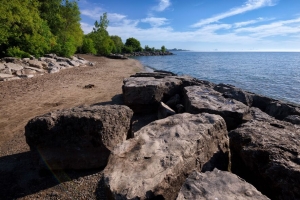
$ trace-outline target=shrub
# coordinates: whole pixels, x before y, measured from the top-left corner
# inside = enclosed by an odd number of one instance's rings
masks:
[[[11,57],[26,58],[26,57],[29,58],[30,56],[30,54],[19,49],[19,47],[11,47],[9,49],[8,47],[6,54],[8,54],[6,55]]]

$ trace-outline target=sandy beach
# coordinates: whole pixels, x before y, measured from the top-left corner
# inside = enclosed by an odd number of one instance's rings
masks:
[[[67,69],[54,74],[47,74],[29,79],[25,79],[5,82],[0,82],[0,176],[2,177],[0,181],[0,196],[9,199],[19,198],[30,199],[34,198],[51,199],[83,199],[90,198],[95,199],[100,198],[95,192],[98,186],[99,177],[101,173],[97,175],[98,171],[80,172],[79,174],[74,172],[68,172],[68,178],[64,178],[66,172],[57,172],[55,176],[36,170],[34,165],[30,160],[31,156],[25,140],[24,131],[24,127],[29,120],[34,117],[54,110],[74,107],[79,105],[106,104],[118,104],[122,103],[122,89],[123,79],[139,71],[143,70],[143,66],[137,61],[132,59],[124,60],[117,60],[87,55],[79,55],[91,62],[95,63],[95,66]],[[84,189],[84,183],[88,185],[88,189]],[[63,192],[67,187],[69,192]],[[64,182],[67,186],[62,186],[62,182]],[[87,86],[92,84],[92,88]],[[91,176],[95,178],[92,181]],[[59,178],[61,174],[63,177]]]

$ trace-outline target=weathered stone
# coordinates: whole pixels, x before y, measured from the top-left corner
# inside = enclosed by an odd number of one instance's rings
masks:
[[[39,61],[43,61],[48,63],[51,62],[55,63],[56,61],[56,59],[47,57],[41,57],[40,56]]]
[[[130,76],[131,77],[153,77],[159,79],[159,78],[163,78],[167,76],[174,76],[173,73],[169,72],[165,72],[165,71],[163,72],[140,72]]]
[[[177,200],[220,200],[224,199],[229,200],[265,200],[270,199],[260,193],[255,187],[245,181],[234,174],[225,171],[221,171],[215,168],[212,172],[208,171],[204,173],[202,173],[195,171],[192,172],[183,185],[178,195]]]
[[[56,61],[59,62],[67,62],[71,60],[69,58],[61,57],[56,57]]]
[[[122,88],[123,89],[124,103],[134,110],[134,112],[156,112],[160,102],[164,100],[169,98],[177,93],[180,88],[182,82],[174,77],[165,77],[160,79],[156,79],[153,77],[131,77],[124,80],[124,84]]]
[[[242,125],[229,133],[232,159],[232,172],[243,178],[248,182],[252,183],[255,187],[261,191],[271,199],[300,199],[300,188],[298,187],[300,184],[300,126],[295,125],[270,118],[268,121],[262,121],[252,120]]]
[[[43,65],[41,61],[33,60],[29,60],[28,62],[29,66],[33,67],[34,68],[43,69]]]
[[[23,74],[18,77],[25,78],[31,78],[35,76],[32,74]]]
[[[178,104],[177,103],[176,108],[177,113],[181,113],[185,112],[185,109],[183,105],[182,104]]]
[[[212,88],[216,85],[215,84],[208,81],[196,79],[196,78],[188,76],[177,76],[176,78],[182,81],[182,88],[189,86],[205,86],[211,88]]]
[[[25,66],[24,68],[26,69],[33,70],[36,72],[43,73],[46,71],[43,69],[36,68],[32,67]],[[33,71],[32,73],[34,73]]]
[[[235,86],[227,84],[221,84],[223,83],[216,85],[213,89],[221,93],[222,93],[225,98],[229,98],[234,99],[241,102],[245,104],[245,105],[252,106],[253,100],[253,94],[242,90],[240,88],[236,88]]]
[[[166,106],[167,105],[172,108],[176,107],[176,105],[181,103],[181,99],[179,94],[177,94],[173,96],[166,102]]]
[[[222,94],[210,88],[202,86],[189,86],[184,88],[185,108],[187,112],[194,114],[206,112],[207,113],[216,114],[220,115],[225,119],[227,126],[228,130],[231,130],[241,124],[243,121],[248,119],[250,114],[249,107],[242,103],[238,101],[231,99],[227,99],[222,96]]]
[[[22,77],[27,77],[27,75],[31,75],[36,74],[36,71],[35,70],[27,69],[22,69],[24,70],[17,71],[16,74],[17,76]]]
[[[60,71],[60,67],[51,67],[53,68],[49,68],[48,72],[52,74],[52,73],[56,73]]]
[[[265,111],[268,106],[272,103],[272,102],[277,101],[271,98],[256,94],[253,94],[253,99],[252,106],[255,107],[259,108],[260,110]]]
[[[53,53],[51,54],[45,54],[44,57],[53,58],[55,59],[57,56],[57,55]]]
[[[67,63],[72,66],[77,67],[81,66],[80,65],[77,61],[70,60],[72,61],[68,60]]]
[[[9,74],[0,73],[0,81],[7,81],[7,80],[12,78],[16,76]]]
[[[0,63],[0,70],[2,70],[6,68],[6,66],[2,63]]]
[[[113,105],[111,106],[96,106],[76,107],[71,109],[56,111],[40,116],[34,118],[29,121],[25,128],[26,141],[32,150],[37,149],[44,159],[52,169],[63,169],[67,168],[76,169],[85,169],[103,167],[106,165],[108,157],[113,147],[125,140],[127,136],[130,126],[130,121],[133,113],[127,106],[121,106]]]
[[[177,113],[168,106],[162,102],[161,102],[159,107],[158,110],[158,116],[157,114],[158,119],[162,119],[175,114]]]
[[[285,116],[284,121],[285,121],[295,124],[296,124],[300,125],[300,116],[298,115],[290,115],[286,117]]]
[[[4,69],[0,69],[0,73],[4,74],[8,74],[12,75],[12,72],[10,68],[2,68]]]
[[[268,114],[276,118],[281,120],[290,115],[300,115],[300,107],[295,105],[294,105],[279,101],[275,101],[277,102],[273,102],[268,105],[265,111]]]
[[[13,72],[15,72],[23,69],[23,67],[21,65],[12,63],[5,63],[4,65],[8,68]]]
[[[105,170],[103,176],[107,192],[112,199],[149,199],[155,197],[160,197],[166,199],[175,199],[181,187],[189,173],[195,169],[200,170],[207,166],[214,167],[219,164],[219,168],[228,168],[228,140],[226,126],[224,119],[217,115],[207,114],[207,113],[195,115],[185,113],[171,116],[151,123],[135,133],[135,138],[130,139],[117,146],[113,151]],[[213,162],[219,160],[218,164]],[[213,159],[218,157],[220,159]]]

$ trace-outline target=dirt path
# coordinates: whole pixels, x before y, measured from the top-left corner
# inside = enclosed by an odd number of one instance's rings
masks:
[[[11,153],[7,152],[3,148],[7,142],[22,136],[20,134],[24,133],[24,127],[29,120],[34,117],[48,112],[53,110],[72,107],[85,104],[95,104],[101,102],[110,102],[115,95],[122,93],[121,87],[123,79],[140,70],[143,68],[141,64],[135,60],[131,59],[125,60],[115,60],[87,55],[80,55],[89,61],[97,63],[94,67],[75,68],[64,70],[54,74],[48,74],[30,79],[25,79],[7,82],[0,82],[0,144],[1,150],[0,155],[6,155]],[[93,84],[94,88],[84,88],[89,84]]]

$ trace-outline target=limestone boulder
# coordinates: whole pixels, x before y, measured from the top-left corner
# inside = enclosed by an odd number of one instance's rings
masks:
[[[236,175],[229,172],[219,170],[215,168],[212,172],[208,171],[204,173],[193,171],[187,179],[181,188],[180,192],[178,195],[177,200],[218,200],[216,199],[223,200],[265,200],[270,199],[262,194],[253,186],[242,179]]]
[[[72,66],[77,67],[81,66],[80,65],[77,61],[72,60],[68,60],[67,63]]]
[[[244,91],[243,90],[232,85],[226,84],[221,84],[223,83],[216,85],[213,89],[221,93],[222,93],[225,98],[229,98],[234,99],[243,103],[248,106],[252,106],[253,102],[253,96],[254,94]]]
[[[61,57],[57,57],[55,58],[57,62],[67,62],[71,60],[69,58]]]
[[[107,194],[112,199],[149,199],[153,198],[170,199],[175,199],[182,185],[187,177],[194,169],[201,170],[210,168],[213,169],[217,164],[219,168],[228,168],[228,157],[229,147],[226,126],[224,119],[218,115],[206,114],[208,113],[194,115],[187,113],[170,116],[164,119],[155,121],[144,127],[136,133],[134,138],[130,139],[115,147],[104,171],[103,179]]]
[[[189,76],[178,76],[176,77],[177,79],[182,81],[182,90],[184,87],[191,86],[203,86],[207,87],[212,88],[216,85],[215,84],[208,81],[197,79],[193,77]]]
[[[158,113],[157,117],[158,119],[162,119],[175,114],[177,113],[168,106],[162,102],[161,102],[159,107],[158,109]]]
[[[156,112],[160,102],[171,97],[177,93],[180,89],[181,85],[181,81],[171,76],[168,76],[160,79],[156,79],[153,77],[132,77],[125,79],[122,89],[123,91],[124,103],[130,107],[133,111],[138,113],[147,112]]]
[[[44,69],[40,69],[38,68],[25,66],[24,69],[25,67],[25,71],[27,68],[29,72],[29,70],[34,71],[36,71],[31,73],[36,73],[36,72],[40,73],[44,73],[46,71]]]
[[[284,121],[285,121],[295,124],[300,125],[300,116],[298,115],[290,115],[286,117],[285,116]]]
[[[113,147],[122,142],[126,139],[130,126],[130,121],[133,114],[132,110],[125,106],[111,105],[113,106],[94,106],[76,107],[71,109],[55,111],[32,119],[26,124],[25,131],[26,141],[32,150],[38,150],[42,157],[52,169],[86,169],[103,167],[107,164],[107,160]]]
[[[9,68],[13,73],[17,71],[22,70],[24,67],[18,64],[12,63],[5,63],[4,66],[5,64],[6,68]]]
[[[268,114],[276,118],[277,119],[282,120],[286,117],[290,115],[299,115],[300,117],[300,106],[294,105],[279,101],[275,101],[271,103],[267,106],[267,107],[265,111]]]
[[[270,198],[273,199],[300,199],[300,171],[300,127],[289,123],[280,121],[275,119],[270,118],[266,121],[252,120],[229,132],[232,161],[232,172],[238,175],[254,185],[259,190]]]
[[[6,66],[2,63],[0,63],[0,70],[2,70],[6,68]]]
[[[221,115],[225,119],[227,126],[228,130],[232,130],[249,118],[250,112],[249,107],[242,103],[233,99],[225,98],[222,95],[222,94],[208,87],[202,86],[189,86],[184,88],[184,99],[186,112],[193,113],[191,114],[204,113],[204,112],[208,113]]]
[[[34,67],[32,68],[43,69],[44,65],[43,67],[43,62],[36,60],[29,60],[28,62],[29,66]]]
[[[0,81],[3,81],[16,80],[14,79],[18,77],[15,76],[10,74],[6,74],[0,73]]]
[[[163,78],[167,76],[175,76],[177,75],[171,72],[165,71],[159,70],[161,71],[147,72],[140,72],[130,76],[133,77],[153,77],[158,79],[159,78]]]

